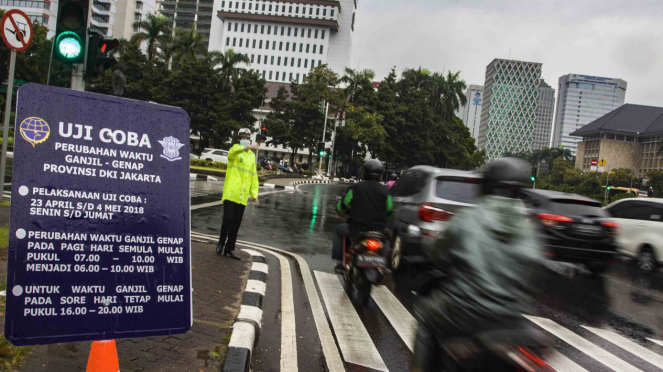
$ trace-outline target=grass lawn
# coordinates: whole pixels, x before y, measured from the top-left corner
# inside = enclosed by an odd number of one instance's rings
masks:
[[[10,199],[6,199],[1,202],[0,203],[0,207],[10,207]]]
[[[221,175],[225,175],[226,172],[227,171],[216,168],[209,167],[195,166],[191,165],[190,168],[192,171],[195,170],[203,170],[218,173]]]

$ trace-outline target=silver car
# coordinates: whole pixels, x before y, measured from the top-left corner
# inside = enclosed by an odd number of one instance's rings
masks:
[[[392,252],[390,262],[392,271],[397,271],[402,268],[404,261],[415,264],[428,262],[424,252],[430,252],[445,230],[448,221],[460,210],[473,205],[480,195],[482,177],[479,173],[448,169],[442,169],[429,166],[416,166],[406,171],[391,189],[394,205],[391,224],[393,232]]]

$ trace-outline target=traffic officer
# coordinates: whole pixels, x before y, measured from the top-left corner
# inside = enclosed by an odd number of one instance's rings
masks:
[[[258,143],[251,144],[251,133],[249,129],[244,128],[239,130],[238,135],[239,144],[235,144],[228,152],[228,161],[222,199],[224,208],[223,219],[219,241],[216,247],[216,253],[226,255],[234,259],[240,259],[234,252],[238,233],[249,196],[259,205],[258,193],[259,183],[256,166],[256,158],[254,153],[259,147]]]

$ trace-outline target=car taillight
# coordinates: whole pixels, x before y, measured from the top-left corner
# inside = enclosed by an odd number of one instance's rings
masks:
[[[366,240],[366,246],[369,251],[376,251],[380,249],[382,245],[379,241],[370,239],[372,240]]]
[[[554,372],[555,370],[544,360],[540,357],[535,354],[531,351],[527,349],[522,347],[518,347],[518,351],[509,353],[509,356],[525,370],[533,372]]]
[[[560,222],[573,222],[573,219],[569,217],[551,214],[538,213],[537,216],[542,224],[546,227],[553,228],[560,227]]]
[[[418,212],[420,220],[425,222],[442,221],[448,221],[455,213],[439,208],[435,207],[430,203],[424,203],[420,205]]]
[[[608,228],[609,233],[614,235],[617,234],[617,231],[619,227],[618,223],[617,223],[613,221],[603,221],[602,220],[601,225]]]

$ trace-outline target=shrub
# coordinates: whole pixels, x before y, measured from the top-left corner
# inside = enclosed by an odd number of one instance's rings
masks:
[[[622,199],[635,197],[630,194],[626,192],[624,192],[612,196],[609,201],[611,203]]]
[[[223,170],[227,169],[227,164],[219,162],[216,162],[198,159],[190,159],[190,165],[203,167],[214,168],[218,169]]]
[[[301,173],[307,176],[311,176],[315,175],[315,172],[311,171],[304,171]]]
[[[258,163],[257,162],[256,167],[257,171],[262,171],[262,166]]]

